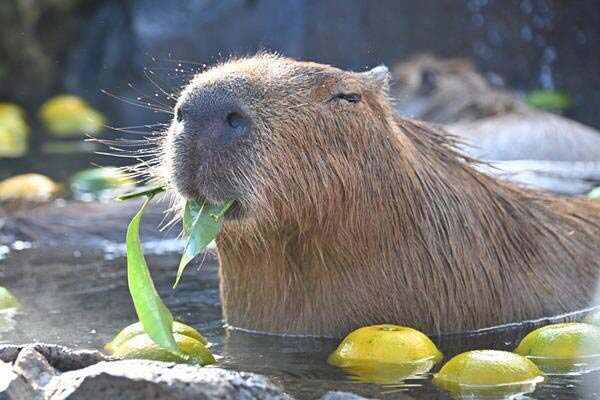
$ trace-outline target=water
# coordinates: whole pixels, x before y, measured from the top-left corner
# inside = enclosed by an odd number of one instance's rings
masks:
[[[0,285],[8,287],[22,302],[24,308],[15,315],[0,314],[0,343],[18,343],[43,342],[61,344],[72,347],[101,349],[121,329],[137,320],[127,287],[123,244],[109,240],[101,243],[92,243],[97,233],[93,231],[65,237],[50,233],[64,241],[61,246],[53,249],[46,247],[38,249],[27,241],[15,241],[0,248]],[[208,257],[201,270],[189,268],[177,290],[171,289],[182,243],[174,239],[173,235],[152,237],[143,233],[145,251],[152,254],[148,259],[157,288],[176,319],[195,327],[213,344],[212,350],[221,357],[218,365],[227,368],[264,374],[298,399],[313,399],[330,390],[350,391],[372,398],[399,399],[450,399],[431,383],[430,374],[391,384],[364,383],[325,362],[339,341],[314,338],[282,337],[246,333],[224,328],[219,299],[217,266],[214,257]],[[0,163],[0,177],[31,171],[45,173],[64,183],[76,171],[94,164],[109,165],[116,160],[89,154],[89,149],[75,148],[67,154],[42,151],[35,157]],[[600,372],[586,375],[548,378],[529,398],[536,399],[600,399]],[[512,350],[529,327],[524,327],[523,332],[510,331],[475,337],[458,336],[433,339],[445,355],[445,362],[454,355],[467,350],[486,348]],[[71,232],[77,219],[82,224],[95,225],[90,218],[101,214],[100,210],[93,208],[84,212],[74,210],[69,221],[60,221],[46,216],[47,220],[65,224]],[[160,222],[161,216],[147,213],[144,224],[151,230]],[[114,223],[123,228],[128,216],[118,214]],[[78,247],[76,243],[93,246],[93,250]],[[123,231],[109,236],[123,238]],[[430,371],[436,372],[443,362]],[[131,214],[137,206],[132,204]]]
[[[63,344],[73,347],[101,349],[120,329],[137,320],[127,288],[124,258],[112,252],[108,260],[102,252],[57,250],[53,251],[26,249],[12,250],[0,264],[0,281],[20,299],[24,306],[20,313],[9,318],[9,324],[0,324],[0,343],[26,343],[36,341]],[[162,297],[177,319],[199,329],[214,346],[212,351],[224,357],[218,362],[222,367],[264,374],[299,399],[313,399],[330,390],[350,391],[369,397],[392,399],[449,399],[447,395],[431,384],[430,375],[409,379],[391,386],[359,382],[338,369],[327,364],[326,358],[337,346],[337,340],[310,338],[285,337],[251,334],[225,328],[221,320],[221,309],[219,299],[217,266],[214,257],[207,257],[201,270],[190,268],[176,291],[171,289],[179,254],[172,252],[148,257],[156,285]],[[549,378],[528,398],[535,399],[600,399],[600,373],[589,373],[585,375]],[[524,332],[509,331],[480,337],[459,337],[433,338],[445,355],[445,360],[462,351],[481,348],[513,349]]]

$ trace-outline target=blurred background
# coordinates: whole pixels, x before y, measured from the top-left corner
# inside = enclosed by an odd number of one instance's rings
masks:
[[[600,127],[600,58],[596,44],[600,38],[600,14],[597,0],[432,0],[410,1],[382,0],[377,2],[354,0],[181,0],[168,2],[153,0],[2,0],[0,7],[0,178],[37,171],[61,182],[69,179],[75,172],[92,165],[123,165],[127,159],[94,155],[95,146],[81,139],[87,135],[109,138],[124,134],[108,127],[149,126],[135,129],[152,131],[171,117],[167,112],[173,102],[168,94],[176,94],[183,83],[204,67],[233,55],[251,54],[261,49],[276,51],[287,56],[333,64],[346,69],[362,70],[383,63],[391,67],[418,54],[428,53],[443,58],[463,58],[471,62],[491,86],[505,86],[523,96],[533,93],[552,96],[562,114],[596,128]]]

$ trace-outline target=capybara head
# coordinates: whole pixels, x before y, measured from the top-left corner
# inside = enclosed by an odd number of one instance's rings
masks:
[[[285,218],[278,212],[315,210],[322,207],[332,192],[343,191],[349,168],[354,170],[375,136],[383,136],[394,124],[391,109],[387,101],[388,71],[384,66],[360,73],[344,71],[327,65],[296,61],[270,54],[262,54],[249,58],[238,59],[214,67],[196,76],[183,91],[175,108],[175,116],[167,134],[163,163],[168,179],[185,198],[204,198],[214,202],[235,200],[237,206],[232,214],[238,218],[262,216],[277,219]]]
[[[396,110],[401,116],[419,119],[431,122],[446,124],[475,120],[496,115],[525,110],[526,106],[520,102],[516,96],[495,85],[502,82],[496,75],[487,75],[495,81],[494,85],[490,84],[483,75],[478,72],[472,63],[464,59],[440,59],[430,55],[418,55],[395,65],[392,74],[393,85],[391,93],[395,100],[394,105]]]
[[[443,60],[426,54],[413,57],[408,60],[395,65],[392,73],[394,81],[394,86],[405,95],[409,95],[411,99],[418,96],[432,96],[440,91],[454,90],[455,91],[468,89],[473,90],[482,90],[486,89],[488,85],[483,77],[477,73],[473,66],[468,60],[462,59],[453,59]]]

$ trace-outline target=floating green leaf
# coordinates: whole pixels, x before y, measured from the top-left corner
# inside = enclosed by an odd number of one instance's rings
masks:
[[[185,357],[177,346],[172,330],[173,318],[170,312],[160,298],[151,278],[146,261],[143,255],[139,234],[141,219],[144,211],[153,196],[148,196],[142,207],[134,217],[128,226],[126,238],[127,250],[127,269],[129,290],[139,319],[143,326],[144,330],[155,343],[179,356]]]
[[[215,238],[221,228],[223,216],[232,205],[232,201],[227,202],[220,204],[212,204],[205,202],[201,205],[195,201],[191,200],[186,203],[184,214],[183,223],[185,234],[190,235],[180,262],[174,286],[177,286],[184,271],[189,262],[199,254],[203,252],[206,248]]]
[[[121,169],[116,167],[103,167],[87,169],[79,172],[71,178],[71,189],[76,198],[88,198],[101,199],[109,196],[113,197],[117,192],[123,193],[135,186],[135,181],[125,172]]]
[[[573,103],[571,97],[566,93],[560,91],[548,90],[535,90],[528,94],[525,99],[528,104],[534,107],[546,110],[564,110],[570,108]]]

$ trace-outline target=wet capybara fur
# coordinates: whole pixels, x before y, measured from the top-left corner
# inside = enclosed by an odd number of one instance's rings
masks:
[[[400,118],[394,112],[388,93],[388,72],[384,66],[360,74],[310,62],[300,62],[267,53],[225,62],[195,76],[179,97],[173,121],[162,144],[161,173],[182,198],[208,199],[213,202],[236,200],[217,239],[223,309],[226,322],[233,327],[273,333],[341,336],[358,327],[385,322],[411,326],[429,333],[453,333],[552,316],[587,308],[592,304],[600,266],[600,207],[587,200],[564,199],[521,189],[475,171],[475,161],[459,153],[451,136],[422,122]]]

